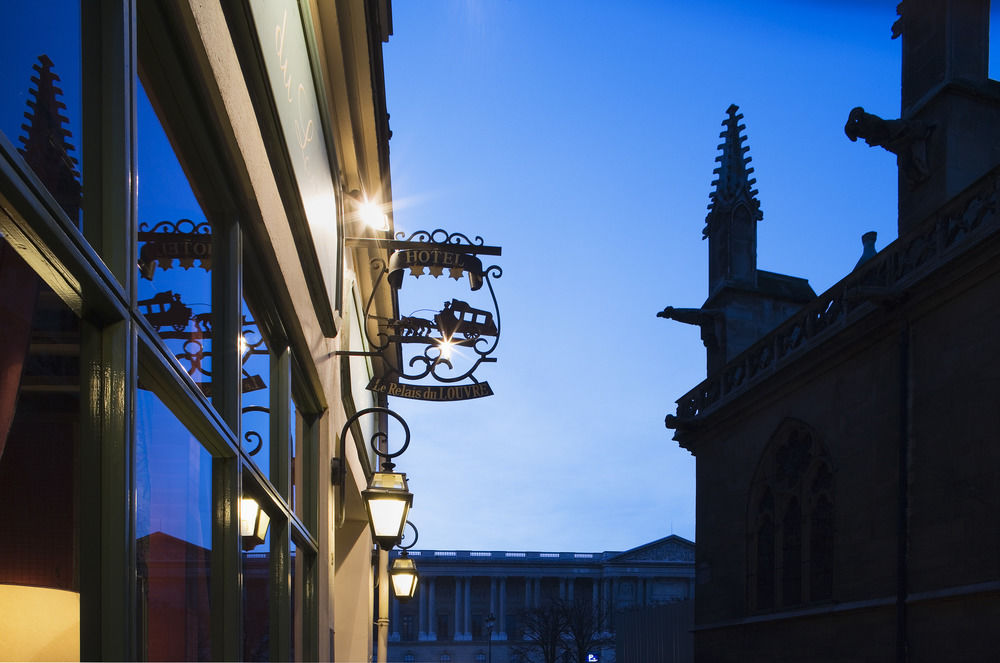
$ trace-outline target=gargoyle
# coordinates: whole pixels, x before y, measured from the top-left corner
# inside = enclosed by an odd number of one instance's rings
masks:
[[[858,138],[863,138],[870,147],[880,146],[896,155],[898,164],[911,186],[917,185],[928,178],[930,171],[927,161],[927,149],[928,141],[934,126],[911,120],[887,120],[866,112],[861,106],[852,109],[844,129],[845,133],[852,142],[856,142]]]
[[[675,320],[687,324],[698,326],[701,330],[701,337],[707,349],[718,350],[722,347],[720,341],[724,332],[724,315],[722,311],[709,309],[677,308],[667,306],[663,311],[656,313],[657,317]]]

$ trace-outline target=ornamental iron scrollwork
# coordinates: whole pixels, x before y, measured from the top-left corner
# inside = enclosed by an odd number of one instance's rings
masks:
[[[388,449],[388,432],[381,430],[375,430],[367,442],[373,451],[382,461],[381,466],[383,472],[392,472],[396,465],[391,461],[406,451],[410,443],[411,435],[408,424],[402,416],[387,407],[373,406],[359,411],[347,419],[341,430],[338,447],[338,456],[332,460],[331,475],[333,483],[339,487],[338,511],[335,523],[338,529],[346,522],[346,476],[347,472],[346,451],[346,441],[349,432],[356,433],[361,430],[357,425],[365,415],[384,415],[397,421],[402,428],[404,435],[403,443],[397,451],[391,453],[381,447]]]
[[[403,551],[411,549],[415,546],[419,538],[419,533],[417,529],[410,520],[407,520],[405,525],[412,529],[413,533],[412,539],[407,536],[405,526],[403,536],[400,542],[396,547]]]
[[[462,233],[449,233],[443,229],[436,229],[430,232],[422,230],[415,231],[408,238],[404,232],[397,232],[395,238],[400,241],[421,242],[436,244],[455,245],[460,247],[463,245],[474,247],[485,247],[484,240],[481,236],[476,236],[474,241],[469,239],[468,236]]]
[[[461,233],[451,233],[438,229],[433,231],[417,231],[408,236],[398,232],[388,260],[377,258],[371,260],[374,284],[365,306],[365,334],[372,353],[380,356],[387,365],[391,380],[415,381],[428,379],[445,384],[481,384],[474,374],[480,365],[497,361],[493,354],[499,342],[501,327],[499,311],[493,280],[502,276],[502,270],[497,264],[484,268],[476,254],[499,255],[499,247],[486,246],[482,237],[476,236],[474,240]],[[418,278],[426,273],[436,278],[446,274],[457,280],[464,274],[469,275],[470,291],[478,291],[484,286],[489,295],[489,308],[481,308],[464,299],[453,297],[444,301],[440,309],[421,308],[395,318],[374,315],[372,308],[380,287],[387,285],[398,292],[406,275]],[[396,358],[388,351],[393,343],[402,348]],[[440,400],[453,400],[450,396]]]

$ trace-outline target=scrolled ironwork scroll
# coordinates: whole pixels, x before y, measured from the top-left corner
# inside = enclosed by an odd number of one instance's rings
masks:
[[[346,441],[348,433],[365,415],[385,415],[394,419],[401,425],[404,433],[404,441],[398,450],[394,452],[385,451],[381,448],[383,444],[388,445],[388,435],[385,431],[377,430],[371,435],[368,443],[376,455],[382,459],[382,471],[392,472],[396,465],[391,461],[407,450],[411,438],[409,426],[403,417],[389,408],[378,406],[373,406],[359,411],[347,419],[341,430],[338,455],[335,461],[335,467],[332,471],[334,483],[339,486],[338,512],[336,519],[336,527],[341,528],[346,520],[346,475],[347,471],[346,454]]]
[[[408,540],[404,526],[404,531],[403,536],[400,542],[396,547],[404,551],[413,548],[419,539],[419,533],[417,529],[410,520],[406,520],[405,526],[407,526],[413,530],[413,535],[412,540]]]
[[[468,236],[462,233],[449,233],[443,229],[436,229],[432,231],[419,230],[406,237],[404,232],[397,232],[395,236],[397,240],[406,241],[424,242],[432,244],[443,244],[477,246],[485,246],[483,237],[477,235],[474,241],[469,239]]]

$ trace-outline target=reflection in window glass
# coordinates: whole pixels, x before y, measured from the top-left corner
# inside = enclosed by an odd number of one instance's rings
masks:
[[[79,529],[79,503],[77,492],[80,397],[80,329],[78,320],[0,235],[0,443],[0,654],[6,660],[80,660],[78,547]]]
[[[206,395],[211,395],[212,312],[211,307],[211,257],[212,227],[200,207],[162,126],[143,87],[139,84],[137,98],[138,207],[138,255],[137,304],[146,319]]]
[[[4,7],[4,37],[0,42],[0,130],[17,149],[71,220],[79,224],[81,195],[80,173],[81,101],[81,29],[79,0],[54,0],[42,3],[11,3]]]
[[[242,436],[243,448],[264,475],[270,478],[270,386],[271,382],[270,367],[271,356],[266,342],[261,333],[256,317],[244,300],[240,345],[242,361]]]
[[[269,527],[264,542],[243,552],[243,608],[244,624],[243,661],[270,661],[270,549],[271,531]]]
[[[209,592],[212,514],[212,458],[200,443],[151,391],[139,389],[136,398],[136,533],[138,614],[137,618],[141,645],[147,661],[209,660],[211,656],[210,637],[210,596]]]

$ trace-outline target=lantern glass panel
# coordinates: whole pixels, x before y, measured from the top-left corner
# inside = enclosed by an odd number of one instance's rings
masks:
[[[392,566],[390,573],[394,591],[397,598],[404,599],[412,598],[415,592],[418,577],[415,564],[412,560],[406,557],[401,557],[396,559]]]
[[[388,496],[369,499],[369,506],[375,537],[393,537],[398,535],[405,520],[405,515],[407,508],[407,502],[399,496]]]
[[[416,582],[416,576],[411,573],[399,573],[392,576],[393,589],[396,596],[402,598],[412,598]]]
[[[258,540],[263,541],[266,537],[268,527],[270,518],[266,512],[260,509],[256,525],[256,536]]]
[[[260,510],[257,501],[252,498],[242,498],[240,506],[240,532],[241,536],[254,536],[256,529],[257,515]]]

